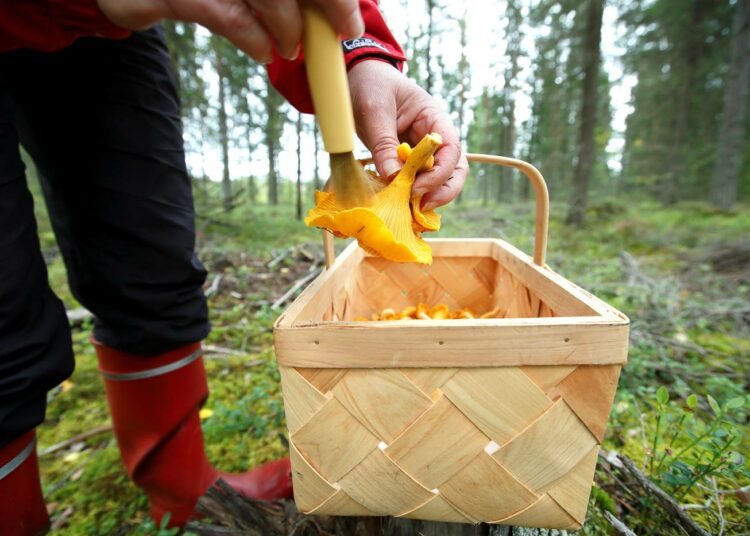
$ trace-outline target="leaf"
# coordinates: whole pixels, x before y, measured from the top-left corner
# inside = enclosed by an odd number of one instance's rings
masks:
[[[666,387],[664,386],[660,386],[656,393],[656,398],[659,403],[663,405],[667,404],[669,400],[669,393]]]
[[[698,401],[696,394],[692,394],[688,396],[686,400],[686,404],[688,408],[693,409],[697,407]]]
[[[707,395],[707,399],[711,408],[713,412],[717,417],[721,415],[721,409],[718,403],[711,395]]]
[[[213,411],[212,409],[206,408],[202,408],[199,412],[199,414],[200,420],[204,420],[212,416],[214,412]]]
[[[744,456],[740,453],[736,451],[730,451],[728,455],[728,459],[731,464],[735,465],[740,466],[744,465],[744,460],[745,460]]]
[[[731,399],[726,403],[725,408],[728,409],[736,409],[741,407],[745,405],[745,401],[744,397],[737,397],[732,399]]]

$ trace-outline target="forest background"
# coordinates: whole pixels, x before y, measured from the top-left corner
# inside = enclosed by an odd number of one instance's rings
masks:
[[[652,483],[662,488],[696,525],[711,534],[749,534],[750,473],[747,464],[750,360],[750,122],[750,0],[534,0],[471,2],[381,0],[380,7],[409,59],[406,74],[439,99],[454,119],[467,151],[514,156],[537,165],[548,181],[552,204],[549,265],[622,310],[632,319],[631,358],[622,374],[584,533],[614,533],[612,515],[639,534],[684,534],[686,528],[644,489],[628,489],[617,482],[613,451],[631,457]],[[284,453],[284,424],[269,327],[284,305],[304,285],[296,285],[320,266],[319,234],[300,223],[329,172],[313,116],[297,114],[269,84],[264,70],[223,40],[192,24],[164,23],[181,99],[187,157],[197,207],[198,252],[211,273],[206,286],[214,329],[206,344],[212,396],[202,414],[212,459],[227,469],[241,469]],[[92,352],[87,342],[90,319],[71,294],[31,166],[40,235],[53,287],[71,312],[78,366],[73,377],[51,392],[47,423],[39,430],[45,491],[57,529],[68,534],[153,533],[144,497],[127,481],[118,460]],[[529,251],[532,240],[532,193],[526,180],[513,172],[473,166],[462,196],[444,210],[444,236],[490,236],[503,238]]]

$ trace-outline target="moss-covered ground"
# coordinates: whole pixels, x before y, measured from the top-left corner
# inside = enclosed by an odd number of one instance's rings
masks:
[[[604,449],[628,454],[658,483],[689,508],[690,514],[712,534],[748,534],[748,466],[742,455],[748,453],[748,386],[750,351],[750,266],[727,267],[718,261],[717,244],[740,244],[750,236],[750,207],[742,207],[732,214],[715,213],[701,204],[681,205],[666,209],[647,202],[628,206],[600,201],[589,210],[587,226],[577,230],[564,225],[561,212],[552,211],[548,264],[555,270],[627,313],[632,321],[630,361],[623,371]],[[292,255],[277,265],[273,279],[264,278],[266,263],[292,244],[318,244],[319,234],[294,219],[292,206],[235,209],[231,214],[199,218],[199,252],[210,271],[207,287],[219,272],[223,275],[219,291],[210,298],[212,331],[207,343],[231,353],[208,353],[206,360],[211,396],[202,415],[209,457],[223,470],[241,470],[284,454],[284,415],[272,345],[271,325],[279,312],[268,305],[298,277],[300,260]],[[127,480],[111,432],[105,431],[40,459],[44,491],[58,534],[142,534],[155,532],[148,518],[146,497]],[[90,323],[73,330],[77,367],[72,377],[50,393],[47,419],[39,430],[39,451],[109,423],[103,388],[89,340]],[[444,211],[444,236],[491,236],[505,239],[526,251],[531,251],[533,222],[530,203],[489,208],[476,205],[452,206]],[[585,532],[592,535],[612,533],[602,513],[611,510],[640,534],[679,534],[657,507],[620,493],[606,473],[599,471]],[[51,231],[40,213],[40,237],[48,258],[50,283],[69,309],[78,307],[66,286],[63,262],[55,254]]]

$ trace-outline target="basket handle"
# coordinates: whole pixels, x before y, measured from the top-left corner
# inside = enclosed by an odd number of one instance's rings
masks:
[[[474,153],[468,153],[467,158],[470,162],[494,164],[513,168],[522,172],[531,182],[535,192],[536,206],[534,254],[533,258],[535,263],[540,266],[545,266],[547,243],[549,215],[549,195],[545,180],[539,171],[532,165],[524,161],[507,157]],[[332,233],[323,230],[323,237],[326,267],[330,268],[335,259],[335,253]]]

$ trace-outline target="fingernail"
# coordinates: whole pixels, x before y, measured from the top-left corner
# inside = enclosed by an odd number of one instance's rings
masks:
[[[388,161],[390,162],[386,162],[383,166],[383,169],[385,176],[389,176],[394,173],[398,172],[401,168],[402,166],[399,165],[392,161]]]
[[[296,60],[299,56],[301,47],[299,43],[297,45],[292,52],[292,53],[287,56],[288,60],[292,61]]]
[[[437,204],[433,202],[429,201],[431,202],[427,202],[422,206],[422,210],[424,211],[427,211],[432,210],[437,207]]]

